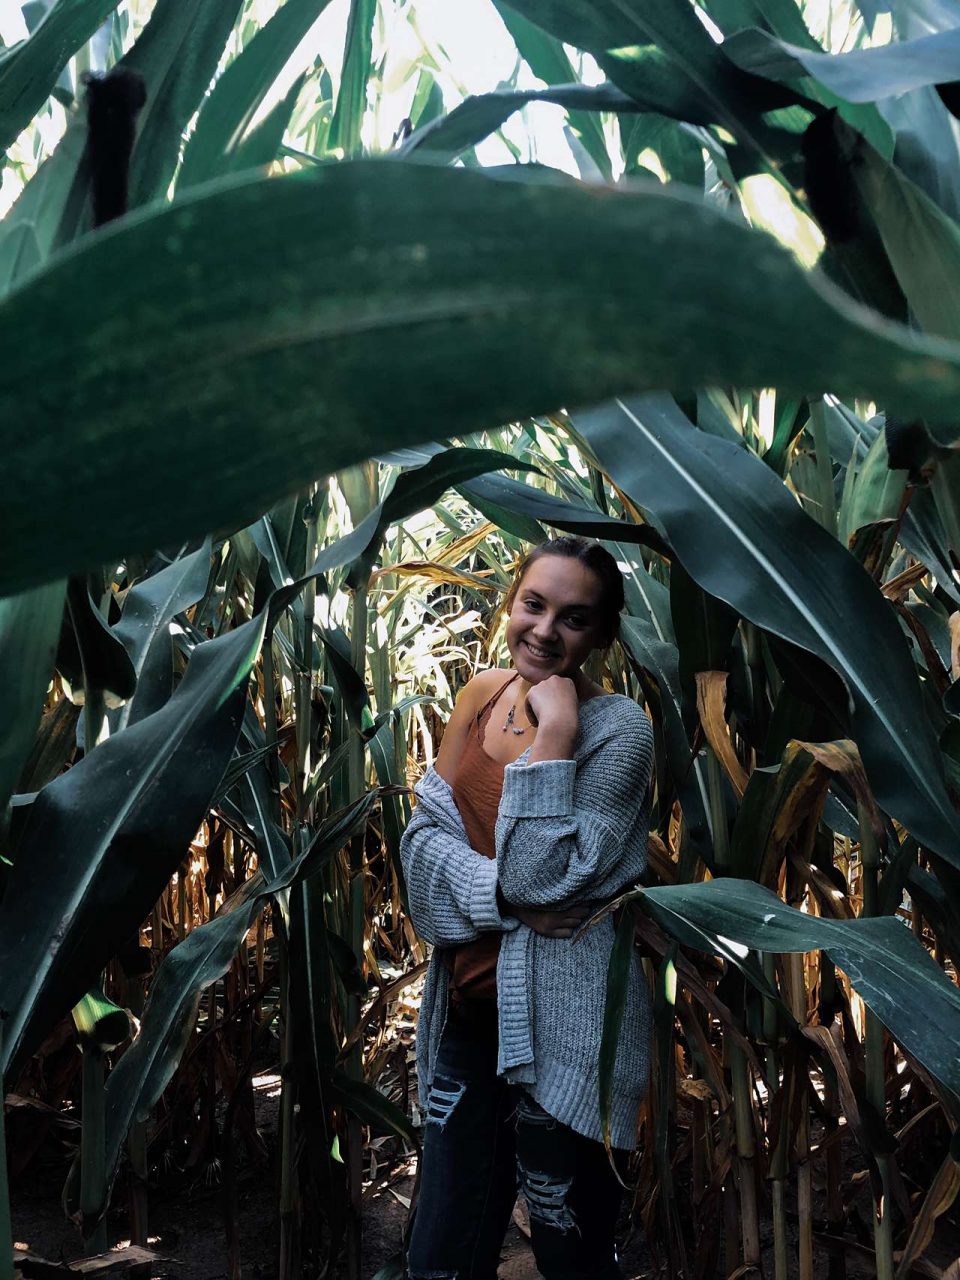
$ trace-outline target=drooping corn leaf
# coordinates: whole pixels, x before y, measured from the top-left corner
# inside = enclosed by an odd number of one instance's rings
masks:
[[[776,894],[750,881],[729,878],[696,884],[669,886],[640,890],[637,900],[669,935],[686,944],[724,956],[737,955],[737,948],[772,953],[794,953],[821,949],[846,973],[857,992],[895,1038],[954,1094],[960,1094],[960,1061],[954,1048],[960,1041],[960,994],[903,922],[892,916],[840,921],[817,917],[787,906]]]
[[[29,823],[18,845],[9,885],[0,906],[0,1007],[8,1012],[1,1070],[10,1070],[88,989],[113,953],[145,917],[187,849],[230,758],[239,733],[248,676],[259,649],[266,621],[265,615],[196,648],[178,690],[160,710],[101,743],[77,765],[45,787],[34,802]]]
[[[742,31],[724,42],[723,51],[743,70],[779,81],[792,81],[808,76],[814,77],[841,98],[854,103],[870,102],[904,93],[919,87],[960,80],[960,32],[959,28],[911,40],[898,41],[868,49],[857,49],[839,54],[816,52],[787,42],[759,29]]]
[[[751,453],[692,428],[669,397],[651,396],[616,402],[576,416],[575,423],[618,486],[659,518],[684,569],[711,595],[725,601],[751,621],[820,657],[842,678],[850,695],[852,731],[879,802],[921,842],[958,867],[960,823],[946,790],[940,753],[931,725],[924,714],[916,670],[894,613],[868,574],[848,551],[806,514],[772,471]]]
[[[468,97],[450,113],[425,125],[410,136],[401,149],[403,155],[419,150],[440,158],[453,159],[497,130],[511,115],[529,102],[543,101],[557,104],[580,113],[606,111],[634,113],[641,109],[637,103],[614,85],[591,86],[576,83],[553,86],[545,89],[502,91]]]
[[[226,179],[155,213],[125,219],[61,256],[0,304],[0,346],[18,353],[0,367],[0,538],[5,549],[0,591],[7,594],[71,569],[249,521],[311,476],[334,471],[382,450],[629,390],[724,383],[875,396],[895,411],[953,421],[960,384],[960,348],[880,322],[812,272],[805,273],[779,244],[681,190],[602,191],[538,174],[503,177],[389,160],[328,165],[284,179]],[[49,361],[50,315],[57,316],[57,359]],[[100,502],[98,520],[87,518],[91,502]],[[75,483],[81,457],[86,483]]]

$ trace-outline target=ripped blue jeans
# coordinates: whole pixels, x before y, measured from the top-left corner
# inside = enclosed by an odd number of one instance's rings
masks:
[[[409,1280],[495,1280],[503,1241],[518,1192],[524,1194],[529,1212],[532,1246],[539,1273],[548,1280],[619,1280],[614,1234],[622,1191],[600,1143],[584,1137],[548,1115],[520,1086],[510,1085],[496,1075],[497,1028],[495,1004],[476,1002],[467,1010],[450,1010],[440,1043],[424,1128],[419,1194],[406,1264]],[[626,1152],[614,1152],[621,1175],[625,1172]]]

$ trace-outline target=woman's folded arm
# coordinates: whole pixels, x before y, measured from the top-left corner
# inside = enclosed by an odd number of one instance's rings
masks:
[[[637,877],[645,861],[647,797],[652,766],[653,742],[651,723],[638,704],[635,712],[626,713],[587,756],[577,761],[561,759],[506,766],[496,829],[496,844],[499,883],[507,901],[522,906],[559,906],[588,897],[606,883],[628,851],[634,851],[633,866],[624,865],[625,883]]]
[[[401,841],[400,854],[406,880],[409,906],[413,923],[419,935],[435,945],[455,945],[475,939],[483,932],[514,929],[520,924],[516,918],[501,916],[497,894],[497,861],[484,856],[470,846],[447,784],[434,770],[430,770],[414,789],[419,798]]]

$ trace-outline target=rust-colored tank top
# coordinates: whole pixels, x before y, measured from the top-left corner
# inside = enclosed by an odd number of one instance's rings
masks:
[[[454,799],[460,812],[471,847],[488,858],[495,858],[495,829],[503,783],[504,765],[489,755],[482,744],[492,705],[520,673],[516,672],[498,688],[477,714],[466,741],[452,787]],[[467,1000],[497,1000],[496,972],[501,936],[499,931],[490,931],[469,942],[445,949],[443,959],[451,973],[450,1000],[455,1005],[461,1005]]]

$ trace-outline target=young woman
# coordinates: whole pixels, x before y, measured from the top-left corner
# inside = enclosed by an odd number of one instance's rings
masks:
[[[507,595],[507,644],[514,668],[482,671],[461,690],[435,762],[414,789],[418,800],[400,846],[412,917],[419,934],[434,945],[417,1028],[417,1066],[424,1132],[419,1198],[407,1257],[410,1280],[495,1280],[500,1251],[519,1186],[527,1201],[536,1264],[546,1280],[619,1276],[613,1237],[621,1191],[603,1148],[598,1093],[598,1062],[613,925],[609,914],[574,944],[571,936],[586,917],[638,878],[646,864],[652,731],[644,710],[630,698],[606,692],[580,669],[591,652],[615,641],[624,600],[622,578],[613,558],[600,545],[567,536],[539,545],[523,560]],[[634,1144],[638,1109],[646,1088],[650,1031],[649,996],[635,955],[614,1069],[610,1116],[612,1142],[621,1171]]]

